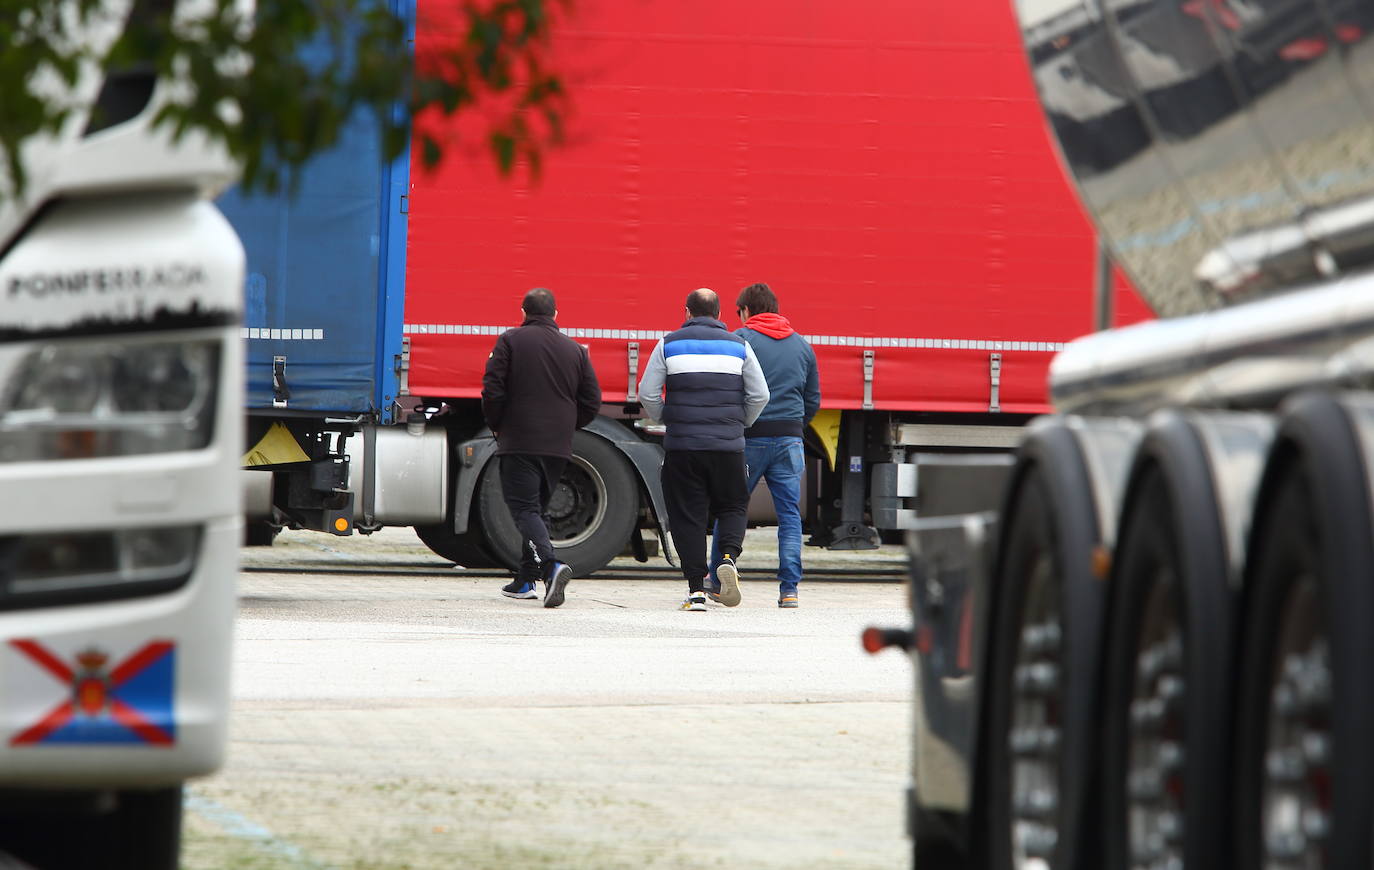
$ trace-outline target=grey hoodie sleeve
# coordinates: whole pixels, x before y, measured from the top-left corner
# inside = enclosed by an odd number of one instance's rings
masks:
[[[663,348],[663,341],[660,340],[651,354],[646,365],[637,389],[639,401],[647,418],[655,422],[661,421],[664,402],[663,395],[666,379],[666,364]]]
[[[746,356],[743,368],[745,411],[745,423],[746,427],[754,423],[769,402],[770,394],[764,374],[751,345],[745,342]]]
[[[809,423],[820,409],[821,399],[817,361],[813,350],[808,344],[808,372],[806,382],[803,389],[804,417],[803,424]]]

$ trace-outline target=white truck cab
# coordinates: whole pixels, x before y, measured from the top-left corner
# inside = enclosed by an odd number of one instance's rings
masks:
[[[182,783],[219,767],[226,743],[237,549],[241,537],[237,477],[241,453],[242,353],[239,329],[245,255],[233,230],[209,200],[235,177],[228,157],[192,133],[177,142],[150,123],[167,84],[148,72],[89,69],[67,98],[80,107],[59,135],[38,138],[23,151],[29,178],[21,194],[0,199],[0,855],[41,868],[92,867],[175,868],[178,861]]]

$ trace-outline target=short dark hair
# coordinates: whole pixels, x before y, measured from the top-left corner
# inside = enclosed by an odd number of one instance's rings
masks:
[[[522,310],[528,315],[546,315],[551,316],[556,313],[557,307],[553,293],[546,288],[536,287],[526,293],[522,302]]]
[[[707,288],[699,288],[688,295],[686,302],[686,307],[689,313],[694,317],[708,316],[709,317],[718,318],[720,313],[720,305],[718,296],[715,292]]]
[[[736,309],[748,307],[751,314],[770,313],[779,313],[777,297],[766,283],[754,283],[742,289],[736,301]]]

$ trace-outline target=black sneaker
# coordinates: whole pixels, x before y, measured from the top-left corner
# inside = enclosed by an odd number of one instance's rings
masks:
[[[529,581],[517,579],[502,587],[501,591],[504,596],[516,599],[535,599],[539,597],[533,581]]]
[[[547,608],[555,608],[564,603],[566,587],[572,576],[572,570],[568,564],[561,562],[553,562],[546,582],[543,606]]]

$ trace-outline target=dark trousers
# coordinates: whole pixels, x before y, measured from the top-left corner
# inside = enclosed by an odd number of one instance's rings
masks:
[[[747,521],[748,492],[746,488],[746,472],[743,452],[699,451],[666,451],[662,474],[663,489],[672,537],[690,591],[701,591],[707,571],[705,535],[711,518],[715,517],[722,552],[735,558],[740,554]]]
[[[554,489],[567,462],[565,458],[560,457],[520,454],[507,454],[499,456],[500,476],[504,499],[522,539],[522,557],[517,579],[529,581],[545,578],[555,556],[550,540],[547,510]]]

